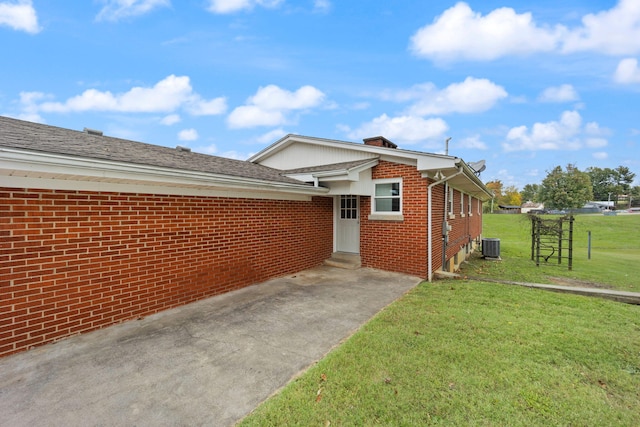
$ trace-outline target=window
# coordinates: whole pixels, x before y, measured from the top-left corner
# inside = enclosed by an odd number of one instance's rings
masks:
[[[465,214],[464,196],[464,193],[461,192],[460,195],[460,213],[463,218]]]
[[[453,188],[449,187],[448,207],[449,215],[452,216],[454,215],[454,193]]]
[[[468,195],[468,211],[469,215],[471,215],[473,214],[472,209],[472,196],[470,195]]]
[[[402,210],[402,181],[399,179],[386,180],[378,180],[374,181],[374,193],[372,207],[372,213],[395,214],[401,214]]]
[[[358,219],[358,200],[357,196],[347,195],[340,195],[340,219]]]

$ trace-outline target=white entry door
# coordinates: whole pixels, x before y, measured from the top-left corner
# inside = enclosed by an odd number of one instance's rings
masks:
[[[359,201],[359,197],[351,195],[341,195],[337,201],[336,250],[339,252],[360,253],[360,224]]]

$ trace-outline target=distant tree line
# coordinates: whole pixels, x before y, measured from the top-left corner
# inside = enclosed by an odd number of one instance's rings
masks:
[[[518,206],[527,201],[543,203],[546,209],[566,209],[581,208],[589,201],[610,201],[616,206],[624,202],[630,207],[633,200],[640,203],[640,186],[632,186],[636,174],[630,171],[629,167],[621,166],[614,169],[608,168],[589,167],[584,171],[579,170],[574,164],[568,164],[564,169],[560,165],[547,172],[547,175],[540,184],[526,184],[521,192],[514,186],[504,187],[500,180],[496,180],[486,183],[487,187],[494,192],[493,204],[499,206]]]

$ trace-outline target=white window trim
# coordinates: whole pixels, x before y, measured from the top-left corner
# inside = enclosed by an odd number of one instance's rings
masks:
[[[472,196],[469,193],[468,198],[468,212],[469,216],[473,216],[473,212],[472,208],[473,200]]]
[[[378,179],[372,180],[371,207],[371,212],[369,216],[369,220],[380,220],[403,221],[403,182],[401,177],[396,178]],[[376,191],[376,184],[388,184],[390,183],[399,183],[399,190],[400,210],[397,212],[377,212],[375,209]]]
[[[454,191],[453,187],[448,187],[449,192],[448,205],[450,205],[446,208],[448,209],[449,218],[455,218],[454,207]]]
[[[461,190],[460,195],[460,215],[461,217],[465,217],[465,205],[464,201],[465,199],[465,195]]]

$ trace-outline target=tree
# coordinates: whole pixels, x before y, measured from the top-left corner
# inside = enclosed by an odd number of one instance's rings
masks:
[[[619,167],[615,169],[616,178],[618,186],[620,192],[616,196],[623,194],[628,194],[631,189],[631,185],[633,182],[636,174],[631,172],[628,167],[623,166],[619,166]]]
[[[573,164],[567,164],[566,171],[560,166],[556,166],[553,170],[548,173],[546,177],[542,182],[539,195],[541,201],[544,202],[546,208],[553,209],[564,209],[579,208],[583,207],[585,203],[593,199],[592,185],[589,174],[582,172]]]
[[[485,184],[487,188],[491,190],[494,194],[494,203],[497,205],[502,205],[519,206],[521,203],[521,197],[517,187],[513,186],[504,187],[502,182],[499,180],[495,180],[489,182]]]
[[[624,166],[619,166],[617,169],[592,167],[587,168],[586,172],[590,177],[592,183],[594,200],[602,201],[607,200],[612,200],[617,201],[619,196],[630,192],[630,186],[635,177],[634,173],[630,172],[629,168]]]
[[[629,193],[630,199],[629,203],[629,207],[639,206],[640,204],[640,186],[635,186],[630,189]]]
[[[504,189],[504,192],[500,204],[514,206],[520,206],[522,203],[522,198],[520,193],[517,188],[518,187],[513,186],[509,186]]]
[[[494,199],[497,203],[500,198],[501,198],[503,194],[502,193],[503,183],[499,180],[493,180],[495,181],[490,181],[485,184],[487,188],[493,192],[494,196]]]
[[[526,184],[523,188],[521,195],[521,200],[527,201],[538,202],[540,187],[540,185],[536,184]]]

